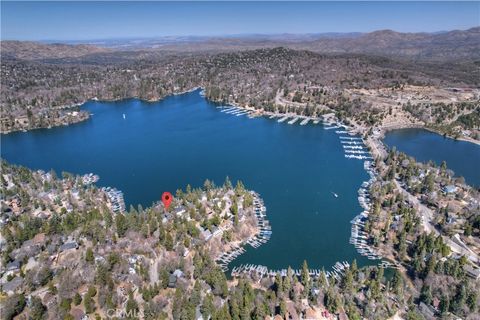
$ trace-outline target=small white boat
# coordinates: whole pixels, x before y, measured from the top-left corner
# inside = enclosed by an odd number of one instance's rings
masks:
[[[126,115],[124,113],[123,115],[123,119],[126,119]]]
[[[337,194],[333,192],[332,191],[332,195],[337,198],[338,198],[338,194]]]

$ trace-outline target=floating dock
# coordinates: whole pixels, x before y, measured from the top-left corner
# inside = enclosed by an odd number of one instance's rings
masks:
[[[308,118],[305,119],[299,124],[303,126],[304,125],[308,124],[308,122],[312,119]]]
[[[268,269],[268,267],[262,265],[248,264],[243,264],[232,269],[231,273],[232,277],[239,277],[247,275],[256,280],[260,282],[262,278],[273,278],[277,276],[285,277],[289,276],[289,269],[278,269],[276,270]],[[350,268],[350,264],[345,261],[342,262],[336,262],[332,267],[333,271],[326,271],[319,269],[308,269],[308,274],[313,278],[324,277],[328,282],[328,278],[334,278],[339,281],[343,275],[348,268]],[[291,269],[291,277],[300,277],[302,273],[301,269]]]
[[[337,129],[341,127],[337,125],[335,126],[324,127],[325,130]]]
[[[233,247],[228,251],[223,253],[215,259],[216,263],[221,267],[225,273],[228,269],[228,264],[232,261],[237,257],[247,251],[242,247],[247,244],[254,248],[257,248],[268,241],[271,237],[272,233],[271,227],[269,222],[266,218],[266,208],[263,201],[257,193],[252,191],[254,212],[256,220],[257,227],[259,231],[256,235],[248,239],[239,245]]]
[[[359,141],[357,140],[362,140],[362,138],[356,137],[341,136],[338,138],[345,140],[355,140]]]
[[[289,124],[293,124],[299,120],[301,118],[298,117],[296,117],[294,118],[287,123]]]

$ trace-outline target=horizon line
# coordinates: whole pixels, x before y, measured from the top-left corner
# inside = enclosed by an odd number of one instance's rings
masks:
[[[282,32],[276,33],[240,33],[226,34],[204,35],[197,35],[193,34],[183,35],[176,35],[140,36],[113,37],[103,38],[68,39],[18,39],[10,38],[4,39],[0,38],[0,41],[38,42],[43,43],[47,42],[51,43],[95,41],[135,40],[152,40],[168,38],[201,38],[205,39],[222,38],[230,38],[254,36],[280,36],[284,35],[299,36],[330,35],[348,35],[352,34],[363,35],[375,32],[384,31],[392,31],[397,33],[410,34],[436,34],[457,31],[466,31],[480,27],[480,25],[474,26],[464,29],[458,29],[431,31],[426,31],[404,32],[388,28],[384,29],[378,29],[366,32],[358,31],[339,32],[337,31],[317,32],[297,33]]]

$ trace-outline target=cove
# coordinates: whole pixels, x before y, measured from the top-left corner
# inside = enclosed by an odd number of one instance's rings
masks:
[[[387,132],[384,141],[389,148],[395,147],[400,151],[414,157],[418,161],[425,162],[432,161],[439,165],[445,160],[448,168],[454,171],[455,176],[463,176],[468,184],[478,187],[480,187],[480,172],[479,168],[480,158],[480,146],[469,142],[451,139],[424,129],[400,129]]]
[[[134,99],[112,102],[87,102],[81,107],[93,114],[90,120],[70,126],[14,133],[2,136],[2,157],[11,163],[24,165],[33,169],[54,170],[59,174],[64,171],[80,174],[92,172],[100,176],[98,186],[111,186],[123,191],[127,206],[140,204],[145,207],[158,200],[164,190],[172,192],[189,184],[193,187],[201,187],[207,178],[221,185],[228,175],[233,182],[241,179],[247,188],[257,191],[264,200],[273,233],[270,241],[256,249],[247,246],[247,252],[236,260],[234,264],[248,263],[264,265],[274,270],[289,266],[299,269],[305,259],[311,267],[328,269],[337,261],[351,261],[356,258],[360,266],[369,263],[367,259],[359,255],[349,241],[351,224],[350,220],[362,210],[357,201],[357,191],[363,181],[369,178],[363,167],[363,161],[346,159],[338,135],[332,130],[324,130],[321,125],[290,125],[266,118],[250,119],[220,112],[217,104],[205,100],[197,91],[168,97],[159,102],[149,103]]]

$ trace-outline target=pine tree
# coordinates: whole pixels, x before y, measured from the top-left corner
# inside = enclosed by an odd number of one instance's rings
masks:
[[[302,285],[306,288],[309,286],[309,282],[310,278],[309,274],[308,265],[305,259],[302,266],[301,275],[301,281]]]
[[[431,304],[432,300],[432,296],[431,289],[429,285],[424,284],[421,289],[420,298],[419,296],[420,301],[422,301],[426,304],[428,305]]]
[[[90,263],[92,263],[94,260],[94,256],[93,251],[91,247],[87,248],[85,256],[85,260]]]
[[[450,301],[448,296],[446,296],[442,295],[439,305],[439,309],[442,315],[444,315],[448,312],[450,305]]]
[[[282,277],[277,273],[275,276],[275,289],[277,296],[283,293],[284,287],[283,289],[283,284]]]

